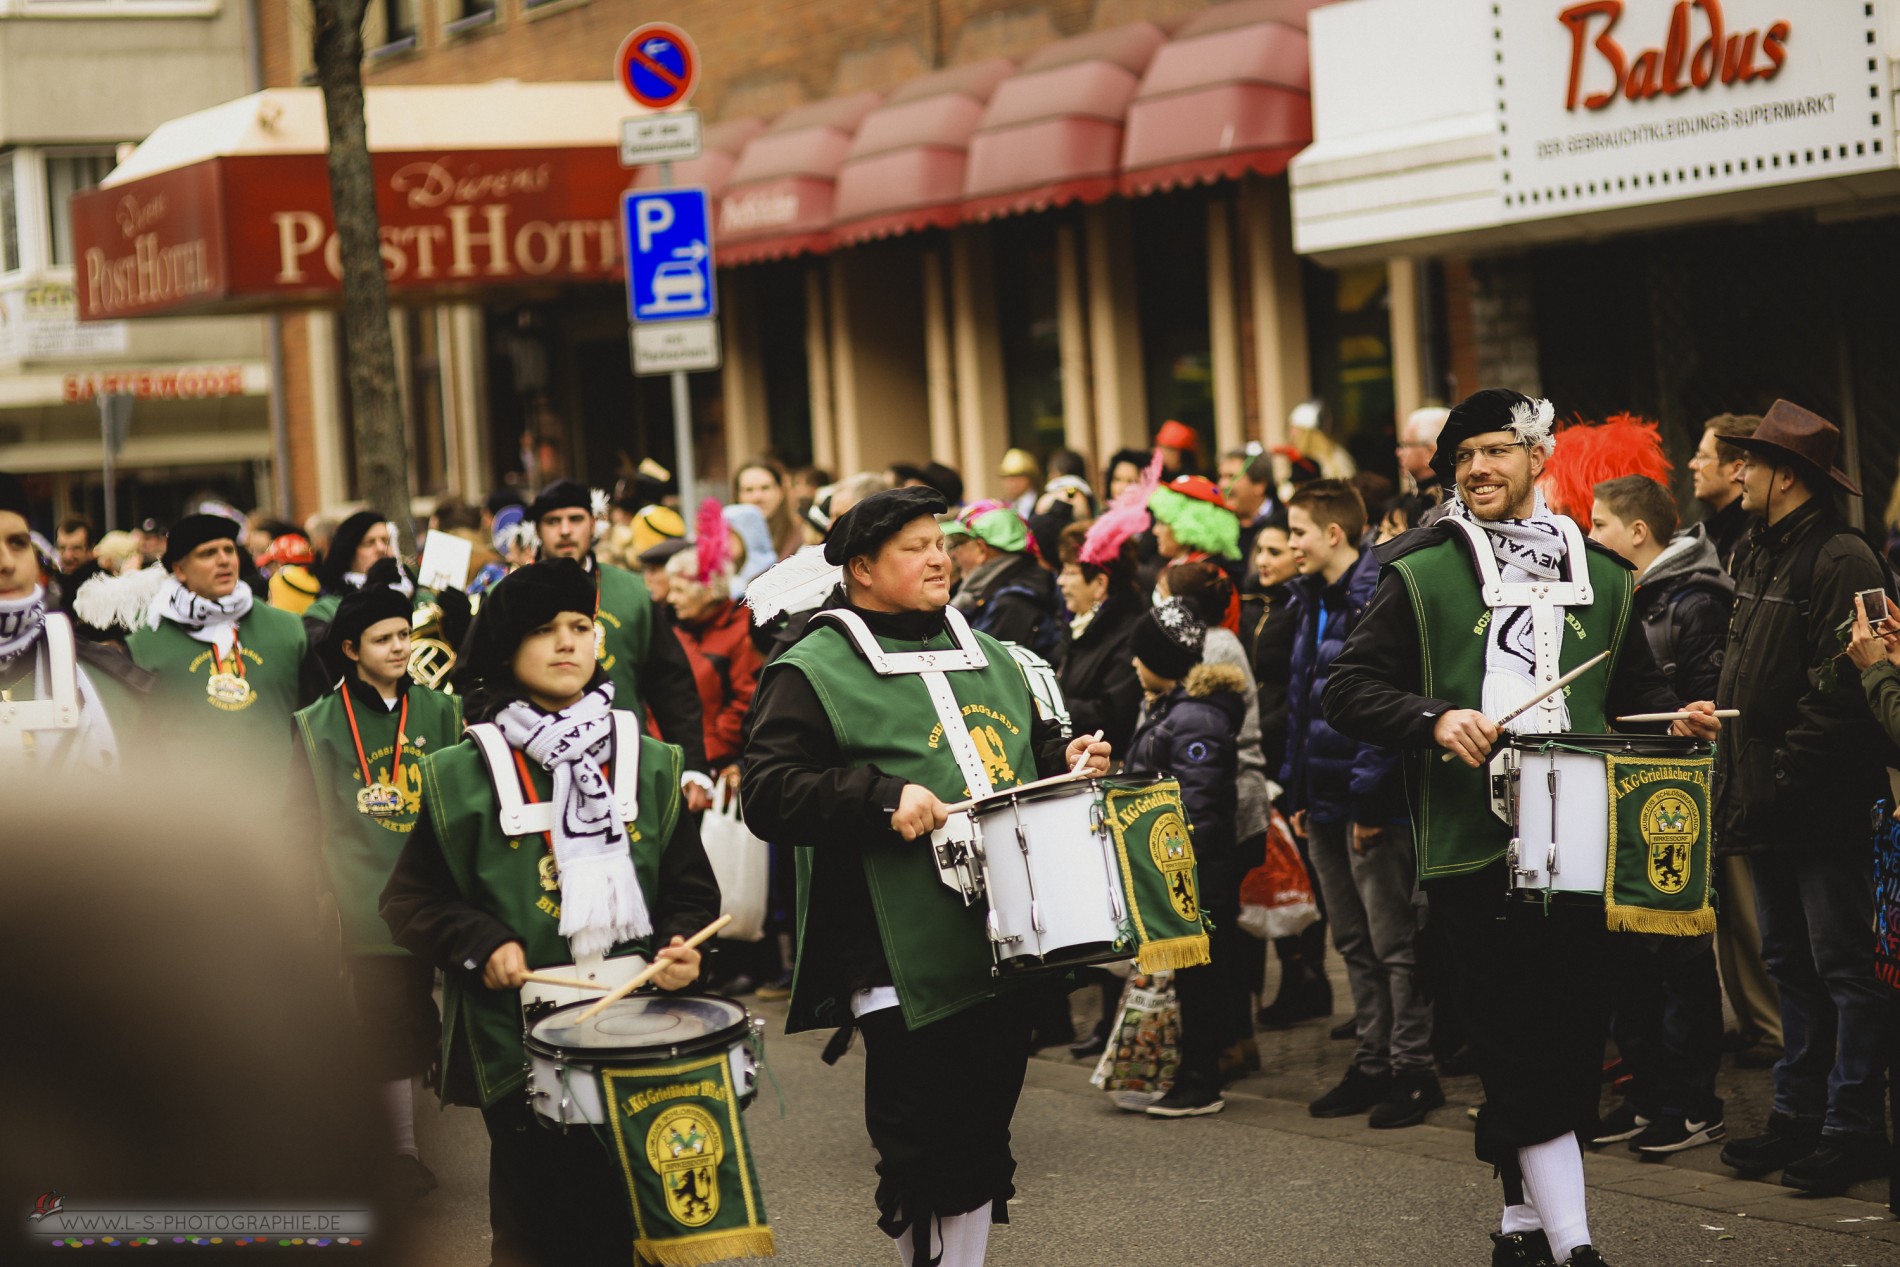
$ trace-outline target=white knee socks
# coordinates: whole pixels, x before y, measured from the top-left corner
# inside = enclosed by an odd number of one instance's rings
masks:
[[[1505,1205],[1501,1221],[1501,1233],[1507,1235],[1524,1233],[1542,1229],[1542,1224],[1535,1209],[1528,1204]]]
[[[414,1130],[414,1091],[411,1079],[405,1078],[383,1083],[383,1098],[394,1144],[394,1151],[420,1157]]]
[[[966,1213],[933,1219],[931,1230],[931,1257],[939,1259],[939,1267],[983,1267],[991,1221],[991,1203],[987,1202],[977,1209]],[[901,1260],[908,1267],[911,1263],[914,1244],[915,1228],[907,1228],[904,1233],[893,1239]]]
[[[1555,1263],[1565,1263],[1575,1248],[1590,1243],[1580,1145],[1574,1132],[1517,1151],[1527,1201],[1546,1233]]]

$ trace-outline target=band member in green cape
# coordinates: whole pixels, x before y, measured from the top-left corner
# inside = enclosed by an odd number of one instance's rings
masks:
[[[990,1222],[1006,1222],[1015,1164],[1009,1148],[1009,1126],[1027,1064],[1030,1016],[1012,979],[994,977],[983,904],[968,905],[938,879],[928,836],[947,821],[946,803],[1076,767],[1106,772],[1110,745],[1085,736],[1065,745],[1056,721],[1041,721],[1022,667],[999,642],[971,630],[948,601],[948,558],[936,517],[948,508],[935,490],[911,487],[875,493],[833,524],[823,557],[842,568],[843,583],[796,643],[765,670],[755,702],[741,794],[752,831],[798,847],[798,957],[787,1031],[853,1026],[866,1036],[866,1122],[879,1157],[878,1224],[910,1263],[973,1267],[984,1259]]]
[[[42,567],[31,538],[26,491],[16,476],[0,472],[0,772],[28,764],[33,770],[113,774],[120,768],[120,745],[126,741],[151,677],[136,666],[121,647],[76,639],[71,619],[50,607]]]
[[[319,835],[324,879],[336,905],[357,1013],[382,1080],[392,1134],[391,1186],[418,1197],[437,1186],[415,1143],[413,1078],[429,1068],[441,1026],[433,997],[434,965],[394,945],[378,913],[378,900],[419,814],[422,782],[419,767],[424,756],[457,744],[463,731],[460,700],[412,682],[408,674],[412,593],[392,558],[373,565],[362,587],[342,597],[327,628],[329,660],[348,666],[333,689],[296,715],[300,775],[291,785],[313,811],[304,818]]]
[[[524,566],[490,591],[470,639],[471,716],[493,726],[421,761],[423,810],[382,896],[381,911],[396,944],[445,969],[441,1092],[446,1102],[481,1107],[490,1140],[490,1218],[496,1263],[628,1264],[635,1239],[625,1179],[592,1131],[555,1132],[538,1123],[526,1097],[519,990],[531,969],[575,976],[577,963],[655,955],[664,965],[655,982],[665,991],[688,988],[699,978],[700,955],[682,941],[718,916],[720,894],[692,815],[682,812],[679,749],[642,736],[615,707],[615,687],[595,660],[595,584],[577,562],[563,559]],[[551,803],[550,830],[512,835],[501,826],[503,803]],[[630,793],[638,807],[633,821],[622,821],[618,807]]]

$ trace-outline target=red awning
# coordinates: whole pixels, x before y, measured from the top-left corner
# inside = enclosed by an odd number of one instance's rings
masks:
[[[730,182],[733,170],[745,145],[766,129],[766,121],[756,117],[716,123],[706,126],[701,137],[701,157],[672,164],[673,185],[681,187],[704,187],[715,200]],[[661,187],[660,165],[651,163],[637,169],[633,183],[635,189],[656,189]]]
[[[839,169],[860,123],[881,101],[876,93],[864,92],[791,109],[744,146],[727,188],[718,198],[715,258],[721,267],[829,249],[834,197]]]
[[[964,190],[966,217],[984,219],[1078,201],[1099,202],[1117,189],[1125,113],[1151,58],[1168,37],[1151,22],[1140,22],[1055,42],[1034,53],[1017,73],[999,84],[970,143]]]
[[[895,91],[885,104],[864,117],[837,178],[835,241],[846,244],[932,227],[948,228],[960,221],[967,148],[985,107],[997,85],[1014,71],[1014,64],[1003,57],[925,75]]]
[[[1156,53],[1127,112],[1119,188],[1126,194],[1145,194],[1182,185],[1237,178],[1249,171],[1276,175],[1312,139],[1306,15],[1320,0],[1238,0],[1201,11]]]

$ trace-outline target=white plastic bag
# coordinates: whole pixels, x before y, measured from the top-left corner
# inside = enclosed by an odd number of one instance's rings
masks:
[[[729,791],[726,781],[716,783],[712,806],[704,816],[700,827],[703,845],[721,889],[721,913],[732,916],[732,922],[719,933],[721,939],[754,942],[763,938],[769,886],[769,846],[750,832],[743,822],[738,796]]]

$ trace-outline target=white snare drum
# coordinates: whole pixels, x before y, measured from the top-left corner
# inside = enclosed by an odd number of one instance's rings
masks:
[[[757,1093],[756,1047],[764,1025],[735,1000],[714,996],[633,995],[617,1001],[599,1015],[582,1022],[577,1018],[590,1004],[583,1002],[563,1005],[531,1022],[524,1040],[528,1061],[527,1096],[544,1125],[558,1129],[581,1124],[601,1125],[607,1122],[598,1075],[601,1068],[660,1064],[722,1048],[726,1049],[741,1106],[748,1106]]]
[[[1108,962],[1129,957],[1131,948],[1118,945],[1125,913],[1119,873],[1104,815],[1100,788],[1092,779],[1000,792],[975,801],[969,812],[989,910],[988,929],[998,971],[1015,971]]]

